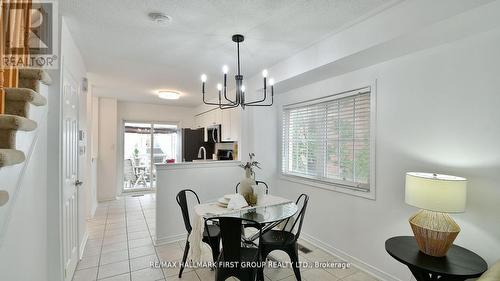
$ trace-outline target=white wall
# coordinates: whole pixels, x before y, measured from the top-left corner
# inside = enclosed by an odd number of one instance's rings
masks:
[[[98,137],[99,141],[98,166],[98,177],[97,196],[99,201],[115,200],[117,194],[116,191],[117,176],[116,178],[117,152],[116,146],[117,142],[117,100],[113,98],[99,98],[99,128]]]
[[[255,109],[248,113],[255,127],[251,146],[265,170],[262,176],[276,181],[272,192],[293,198],[304,192],[311,196],[304,232],[308,238],[332,251],[345,255],[355,261],[368,264],[376,268],[365,267],[387,279],[392,279],[391,275],[400,280],[409,280],[411,276],[408,269],[390,257],[384,250],[384,241],[391,236],[412,234],[407,219],[416,209],[404,204],[404,174],[408,171],[436,172],[462,176],[469,179],[467,209],[465,213],[452,215],[463,229],[455,242],[476,252],[487,260],[490,264],[500,259],[500,226],[498,197],[500,199],[500,149],[498,145],[500,112],[500,93],[497,83],[500,72],[500,55],[497,50],[500,45],[500,28],[455,42],[409,55],[380,64],[304,86],[278,95],[277,104],[272,110]],[[279,177],[277,162],[280,156],[278,146],[281,137],[278,123],[281,105],[323,96],[367,85],[377,79],[376,163],[376,200],[374,201],[284,180]],[[277,120],[272,123],[266,120]]]
[[[121,123],[122,120],[131,121],[149,121],[170,122],[179,123],[179,126],[183,128],[188,128],[194,126],[194,121],[195,109],[191,107],[184,107],[170,106],[158,104],[150,104],[131,102],[119,101],[118,106],[118,119]]]

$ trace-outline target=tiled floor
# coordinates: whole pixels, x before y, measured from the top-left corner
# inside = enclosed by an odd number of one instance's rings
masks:
[[[96,280],[115,281],[141,281],[174,280],[197,281],[214,280],[214,272],[209,269],[185,269],[181,280],[177,278],[178,268],[167,268],[157,269],[149,267],[151,261],[181,261],[185,241],[154,247],[152,239],[155,232],[155,194],[147,194],[140,197],[127,197],[114,201],[100,204],[93,220],[89,221],[89,239],[82,259],[79,263],[72,281],[92,281]],[[333,280],[358,281],[371,281],[376,279],[355,268],[351,267],[347,269],[302,269],[302,280],[310,281]],[[300,242],[313,251],[306,254],[300,252],[300,262],[329,261],[339,261],[341,260],[305,242]],[[267,280],[275,281],[279,280],[288,281],[296,280],[292,270],[288,268],[278,269],[266,268],[264,272]],[[288,256],[283,252],[276,251],[271,254],[277,261],[284,260],[289,261]]]

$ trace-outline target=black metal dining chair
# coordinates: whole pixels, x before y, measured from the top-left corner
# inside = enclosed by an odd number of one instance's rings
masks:
[[[285,222],[282,230],[272,230],[268,231],[262,235],[262,239],[259,240],[261,244],[262,254],[264,260],[273,250],[280,250],[287,253],[291,260],[293,269],[297,280],[301,281],[300,270],[298,264],[299,261],[298,256],[298,245],[297,241],[300,235],[301,230],[306,210],[308,204],[309,196],[305,194],[301,194],[296,201],[297,206],[299,206],[299,211],[296,216],[288,218]],[[293,230],[297,227],[296,231]]]
[[[260,267],[261,257],[261,248],[259,243],[254,247],[243,247],[241,240],[243,226],[250,226],[259,230],[259,242],[262,235],[262,225],[255,221],[241,218],[231,217],[218,217],[205,220],[206,227],[210,221],[220,226],[220,234],[222,242],[222,250],[217,261],[215,281],[223,281],[230,277],[235,277],[242,281],[255,281],[256,279],[263,280],[262,267]],[[209,239],[216,238],[209,229],[208,233]],[[243,266],[253,262],[260,266]]]
[[[187,202],[187,194],[190,193],[195,197],[198,204],[200,203],[199,197],[193,190],[189,189],[184,189],[179,192],[176,197],[176,200],[180,207],[184,222],[186,230],[188,233],[185,246],[184,251],[183,257],[179,274],[180,279],[182,277],[182,273],[184,269],[188,254],[190,246],[188,239],[190,234],[192,230],[191,222],[190,221],[189,210]],[[202,241],[209,244],[212,249],[212,253],[214,262],[216,261],[219,255],[220,251],[220,230],[219,226],[215,225],[205,225]],[[211,239],[208,235],[209,231],[211,235]]]
[[[262,181],[256,181],[256,184],[259,185],[264,185],[266,188],[266,194],[269,194],[269,188],[267,184],[268,183],[266,183]],[[236,192],[237,194],[238,192],[238,190],[240,183],[238,182],[235,188]]]

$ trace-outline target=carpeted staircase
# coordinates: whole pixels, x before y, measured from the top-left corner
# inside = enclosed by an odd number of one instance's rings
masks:
[[[24,162],[26,159],[24,152],[16,149],[16,137],[18,131],[34,131],[37,127],[37,123],[29,118],[30,106],[43,106],[47,104],[46,98],[38,93],[40,82],[47,85],[52,83],[50,76],[44,70],[33,70],[19,70],[19,88],[5,88],[5,114],[0,114],[0,168],[18,164]],[[8,196],[5,191],[0,191],[0,206],[6,203]]]

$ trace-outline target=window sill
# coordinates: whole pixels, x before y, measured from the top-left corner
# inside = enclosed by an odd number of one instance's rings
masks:
[[[337,184],[333,183],[329,183],[317,181],[303,177],[298,176],[288,175],[281,173],[280,175],[280,179],[287,181],[306,185],[323,189],[331,191],[338,192],[350,195],[367,199],[372,200],[376,200],[375,193],[375,188],[372,184],[369,191],[360,190],[355,188],[351,188]]]

